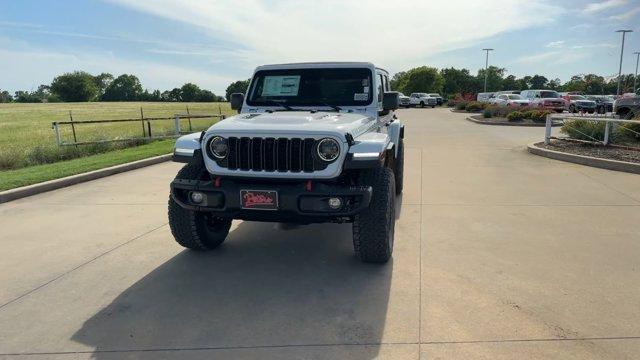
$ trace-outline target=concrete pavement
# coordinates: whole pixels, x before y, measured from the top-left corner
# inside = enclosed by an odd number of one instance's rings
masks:
[[[174,243],[165,221],[168,184],[180,165],[172,163],[161,164],[0,205],[0,359],[138,359],[254,359],[396,359],[543,358],[576,359],[634,358],[640,351],[640,180],[639,176],[564,163],[527,154],[525,144],[542,138],[543,129],[474,125],[446,109],[402,109],[399,116],[406,124],[405,192],[399,203],[394,259],[385,266],[361,264],[352,255],[350,225],[315,225],[286,230],[272,224],[235,222],[228,240],[218,250],[201,255],[186,251]]]

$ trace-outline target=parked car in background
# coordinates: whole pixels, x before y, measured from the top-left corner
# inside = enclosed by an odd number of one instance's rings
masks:
[[[410,98],[402,93],[399,93],[399,105],[402,107],[409,107],[410,105]]]
[[[636,97],[623,97],[618,99],[614,101],[613,112],[621,118],[626,119],[632,119],[635,117],[640,116],[640,97],[634,96]]]
[[[443,103],[443,99],[441,95],[437,93],[429,93],[431,94],[427,94],[431,97],[436,98],[437,105],[442,105]]]
[[[479,102],[488,103],[490,99],[495,93],[496,92],[485,92],[483,93],[478,93],[477,96],[476,100]]]
[[[596,102],[596,113],[603,114],[608,112],[612,112],[613,110],[614,97],[610,95],[585,95],[586,98]]]
[[[425,93],[412,93],[410,97],[410,105],[413,106],[421,106],[419,107],[431,106],[433,109],[437,104],[437,99],[433,97],[429,96],[429,94]]]
[[[528,106],[530,103],[530,101],[521,97],[519,94],[498,94],[498,95],[490,99],[490,103],[495,105],[504,106]]]
[[[520,95],[525,99],[530,100],[530,106],[539,107],[550,110],[560,113],[565,110],[565,100],[561,98],[560,94],[558,92],[551,90],[547,90],[536,89],[532,90],[523,90]]]
[[[592,113],[596,112],[597,105],[595,101],[587,99],[584,95],[566,95],[562,98],[566,101],[566,108],[569,112],[573,113],[580,112],[585,112]]]

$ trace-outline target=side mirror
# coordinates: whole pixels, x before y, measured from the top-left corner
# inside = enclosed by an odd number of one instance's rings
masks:
[[[244,94],[242,93],[232,93],[230,101],[231,109],[234,110],[240,111],[242,107],[244,100]]]
[[[399,108],[399,93],[397,92],[385,92],[383,98],[383,109],[384,111],[395,110]]]

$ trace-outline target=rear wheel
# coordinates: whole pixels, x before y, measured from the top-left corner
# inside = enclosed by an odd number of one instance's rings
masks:
[[[168,206],[168,211],[169,225],[172,233],[176,241],[182,246],[194,250],[203,251],[212,249],[220,245],[227,237],[231,224],[231,219],[216,217],[214,213],[193,211],[182,208],[170,195]],[[194,161],[184,166],[178,173],[176,179],[199,180],[207,179],[207,172],[203,165],[198,161],[194,159]]]
[[[353,224],[353,238],[354,250],[357,257],[364,262],[379,263],[386,263],[392,255],[394,239],[395,217],[395,181],[393,171],[385,166],[363,171],[360,175],[359,180],[360,185],[367,185],[373,188],[371,201],[368,207],[355,216]]]

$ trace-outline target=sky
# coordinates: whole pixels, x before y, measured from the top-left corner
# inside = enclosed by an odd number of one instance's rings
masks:
[[[263,64],[308,61],[370,61],[392,73],[420,66],[468,68],[474,74],[486,64],[483,48],[493,48],[488,63],[507,69],[507,74],[518,76],[540,74],[565,81],[575,74],[592,73],[608,76],[617,75],[622,35],[614,30],[630,29],[635,31],[626,35],[623,73],[635,72],[636,56],[632,52],[640,50],[640,0],[579,1],[575,0],[478,1],[470,0],[429,1],[275,0],[64,0],[0,0],[0,90],[34,90],[41,84],[49,84],[57,74],[81,69],[94,74],[109,72],[115,75],[129,73],[137,75],[145,88],[166,90],[191,81],[220,95],[232,81],[249,78],[256,66]]]

